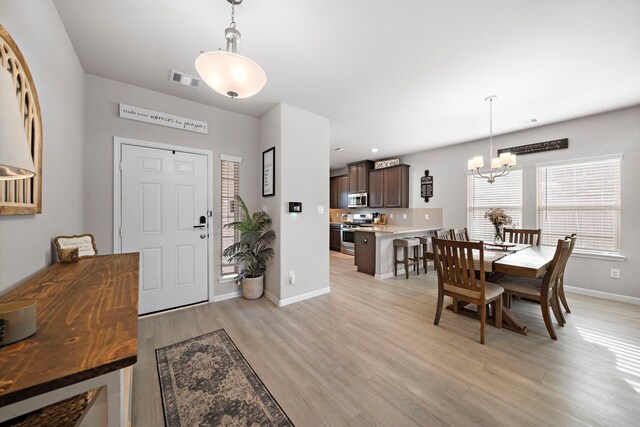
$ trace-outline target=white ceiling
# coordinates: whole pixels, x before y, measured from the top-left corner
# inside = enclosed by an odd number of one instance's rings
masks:
[[[515,123],[535,117],[541,125],[628,106],[640,104],[640,0],[350,0],[245,0],[236,10],[237,27],[244,37],[237,51],[259,63],[267,73],[268,83],[261,93],[250,99],[233,100],[222,97],[205,85],[197,90],[168,81],[170,68],[196,75],[194,61],[199,52],[224,48],[224,30],[229,24],[230,4],[224,0],[54,0],[86,72],[259,118],[280,101],[331,118],[331,146],[347,148],[343,153],[331,152],[331,168],[342,167],[346,162],[368,158],[383,158],[488,136],[488,108],[483,98],[496,93],[499,97],[494,104],[494,129],[497,134],[523,129]],[[374,146],[381,150],[374,155],[370,151]]]

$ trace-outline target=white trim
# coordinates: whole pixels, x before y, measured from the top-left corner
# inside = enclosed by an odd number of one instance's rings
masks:
[[[234,282],[236,277],[237,277],[237,274],[229,274],[231,275],[227,275],[219,277],[217,280],[219,284],[225,284],[229,283]]]
[[[292,297],[284,299],[279,299],[270,293],[265,291],[267,298],[279,307],[281,307],[298,302],[318,296],[330,293],[330,287],[326,287],[321,289],[314,291],[309,292]]]
[[[234,291],[223,294],[222,295],[214,296],[213,301],[214,302],[218,302],[226,300],[235,298],[240,297],[243,295],[242,290],[236,290],[238,291]]]
[[[214,171],[213,164],[213,152],[210,150],[199,149],[190,147],[174,145],[114,136],[113,139],[114,147],[113,200],[113,254],[121,253],[122,249],[119,232],[121,224],[121,170],[120,172],[122,145],[128,145],[174,151],[192,154],[203,155],[207,157],[207,190],[208,196],[207,207],[207,211],[213,212],[213,202],[214,198],[213,193],[213,175]],[[213,261],[214,247],[213,243],[215,234],[213,231],[214,220],[210,218],[207,224],[208,235],[212,236],[208,238],[208,275],[207,279],[208,287],[208,301],[213,303],[215,294],[214,282],[215,272],[215,265]]]
[[[599,156],[588,157],[575,159],[570,159],[554,161],[538,163],[534,163],[536,168],[541,167],[546,167],[550,166],[570,164],[577,163],[586,163],[598,161],[619,159],[623,159],[623,152],[614,154]]]
[[[605,260],[609,261],[622,262],[628,258],[626,256],[618,253],[611,253],[605,252],[589,251],[577,249],[574,249],[571,255],[579,258],[584,258]]]
[[[564,288],[566,291],[578,294],[585,295],[597,298],[615,301],[625,302],[631,304],[640,305],[640,298],[617,294],[610,293],[588,289],[570,286],[565,285]]]
[[[228,155],[220,154],[220,160],[227,161],[235,162],[237,163],[241,163],[242,159],[242,157],[232,156]]]

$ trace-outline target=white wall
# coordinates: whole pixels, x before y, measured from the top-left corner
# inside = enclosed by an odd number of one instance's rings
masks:
[[[221,214],[219,210],[221,196],[220,169],[220,154],[243,157],[240,168],[240,193],[250,209],[255,210],[258,206],[260,183],[260,157],[258,153],[258,119],[103,78],[86,74],[85,162],[84,175],[84,218],[86,231],[96,235],[98,250],[102,255],[113,251],[113,137],[117,136],[214,151],[213,203],[214,209],[212,232],[215,262],[214,283],[216,295],[237,290],[237,286],[232,283],[221,285],[217,280],[220,273],[218,260],[221,255]],[[118,103],[123,103],[209,122],[209,131],[207,135],[118,118]],[[204,86],[201,90],[209,90],[212,97],[217,95]],[[184,87],[185,91],[194,89]]]
[[[640,199],[637,188],[640,183],[640,120],[640,106],[531,129],[494,138],[494,147],[502,148],[569,137],[569,149],[518,156],[518,164],[523,166],[523,228],[536,228],[536,197],[535,164],[549,161],[575,159],[623,152],[622,173],[622,252],[628,260],[621,262],[572,257],[567,267],[566,285],[634,297],[640,297],[640,207]],[[464,226],[466,222],[466,177],[465,172],[467,160],[475,155],[488,156],[488,139],[426,151],[403,157],[401,161],[411,165],[411,178],[410,183],[411,207],[443,207],[443,226],[447,228]],[[434,178],[434,196],[427,204],[419,196],[419,182],[426,168]],[[621,269],[621,279],[609,279],[610,268]]]
[[[277,254],[267,273],[266,290],[281,301],[324,290],[329,287],[329,234],[327,228],[329,217],[329,120],[323,117],[281,103],[261,119],[260,132],[262,150],[276,146],[276,197],[262,197],[262,203],[273,218],[278,239],[275,246]],[[288,214],[288,202],[302,202],[304,211],[300,214]],[[289,284],[289,273],[295,272],[295,284]],[[325,209],[321,215],[317,213],[318,205]]]
[[[48,0],[31,1],[17,0],[1,0],[0,5],[0,22],[12,36],[23,54],[30,69],[39,98],[43,122],[43,184],[42,191],[43,203],[42,214],[30,215],[0,216],[0,293],[12,287],[35,272],[51,263],[51,239],[58,235],[78,234],[86,231],[83,227],[82,170],[83,166],[84,72],[82,68],[53,3]]]

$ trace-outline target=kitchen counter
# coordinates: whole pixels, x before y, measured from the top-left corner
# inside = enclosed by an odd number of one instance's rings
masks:
[[[439,230],[441,228],[436,228],[413,226],[385,225],[376,225],[372,227],[358,227],[351,230],[358,231],[376,233],[376,235],[389,234],[402,234],[413,233],[419,235],[426,232],[431,231]]]

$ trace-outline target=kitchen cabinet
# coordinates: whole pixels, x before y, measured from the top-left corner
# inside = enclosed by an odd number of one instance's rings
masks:
[[[409,208],[409,165],[401,165],[375,170],[369,171],[369,207],[376,208],[384,207],[389,208]]]
[[[330,250],[339,252],[341,248],[341,232],[340,225],[334,226],[335,225],[330,225]]]
[[[330,209],[347,209],[348,207],[349,179],[348,175],[333,177],[330,180]]]
[[[349,193],[367,193],[369,188],[368,178],[369,180],[369,171],[374,167],[374,162],[368,160],[360,162],[348,164]]]
[[[375,233],[356,231],[355,234],[355,263],[358,271],[366,274],[375,275],[376,253],[376,238]]]

